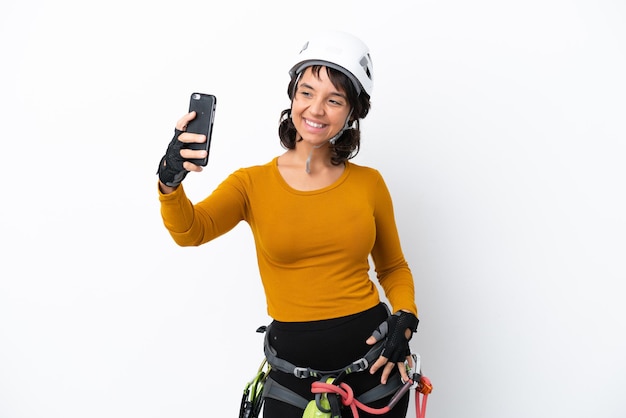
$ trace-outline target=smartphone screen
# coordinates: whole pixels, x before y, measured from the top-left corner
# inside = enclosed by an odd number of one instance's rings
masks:
[[[208,153],[210,150],[211,138],[214,120],[216,105],[216,98],[214,95],[201,93],[192,93],[190,99],[189,111],[196,111],[196,117],[188,123],[186,131],[189,132],[202,134],[206,135],[207,139],[205,143],[196,143],[188,144],[188,148],[196,150],[207,150],[207,156],[203,159],[191,159],[188,161],[200,166],[206,166],[208,162]]]

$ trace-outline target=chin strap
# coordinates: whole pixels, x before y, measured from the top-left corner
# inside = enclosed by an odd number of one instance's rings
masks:
[[[310,174],[311,173],[310,168],[310,164],[312,156],[313,151],[318,148],[319,148],[326,144],[325,143],[315,146],[313,146],[309,153],[306,161],[305,170],[307,174]],[[331,140],[328,141],[329,142],[332,144],[334,144],[334,142],[331,142],[329,141],[332,141],[332,137]]]
[[[344,125],[342,129],[335,135],[331,138],[325,142],[319,145],[312,147],[307,158],[305,168],[306,173],[310,175],[310,164],[312,156],[313,151],[325,145],[327,142],[333,145],[345,131],[353,128],[352,123],[350,123],[350,118],[352,114],[352,110],[351,110],[347,117]]]

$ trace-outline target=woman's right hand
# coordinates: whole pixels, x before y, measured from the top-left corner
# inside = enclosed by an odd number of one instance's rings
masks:
[[[176,124],[175,134],[159,164],[158,173],[162,193],[172,193],[185,177],[189,171],[202,172],[202,167],[187,161],[189,159],[203,159],[208,153],[204,150],[195,150],[183,148],[185,144],[194,143],[202,143],[206,141],[206,135],[185,132],[189,122],[195,118],[196,112],[192,111],[182,117]]]
[[[182,132],[179,136],[178,140],[183,143],[204,143],[206,140],[206,135],[186,132],[188,123],[196,117],[196,112],[192,111],[183,116],[176,124],[176,129]],[[181,157],[185,159],[204,159],[207,155],[207,151],[203,150],[181,149],[180,152]],[[200,172],[202,171],[202,167],[194,164],[186,160],[183,164],[184,168],[189,171]]]

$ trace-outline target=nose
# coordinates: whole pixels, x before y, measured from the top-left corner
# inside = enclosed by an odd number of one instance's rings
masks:
[[[312,114],[319,115],[323,115],[325,111],[324,102],[325,101],[321,98],[317,98],[317,97],[312,100],[310,104],[309,109]]]

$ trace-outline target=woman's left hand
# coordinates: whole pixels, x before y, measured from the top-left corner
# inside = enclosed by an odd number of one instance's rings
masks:
[[[405,382],[409,379],[404,361],[408,361],[409,367],[413,367],[410,352],[409,342],[414,332],[416,332],[419,321],[417,317],[412,313],[407,311],[398,311],[377,327],[372,334],[366,341],[367,344],[372,345],[384,338],[386,339],[380,356],[375,363],[370,366],[370,373],[374,374],[379,369],[384,366],[381,378],[381,383],[385,384],[394,367],[397,365],[402,378]]]

